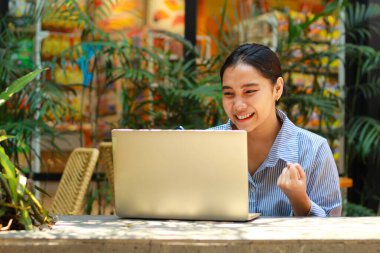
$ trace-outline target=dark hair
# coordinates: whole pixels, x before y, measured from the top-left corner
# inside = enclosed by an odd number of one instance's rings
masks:
[[[220,70],[220,78],[223,83],[223,75],[225,71],[228,67],[233,67],[240,63],[246,64],[251,66],[255,68],[260,71],[263,76],[271,80],[274,85],[278,78],[282,76],[282,71],[279,59],[275,53],[271,49],[266,46],[258,44],[253,43],[251,44],[242,44],[231,53],[226,59],[223,65]]]

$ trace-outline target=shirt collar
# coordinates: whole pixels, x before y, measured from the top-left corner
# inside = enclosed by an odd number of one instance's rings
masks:
[[[264,163],[263,162],[264,167],[274,167],[277,163],[279,159],[280,159],[286,162],[295,163],[299,162],[298,159],[299,155],[298,144],[298,129],[289,119],[284,112],[276,108],[276,115],[278,119],[282,122],[281,128]],[[227,130],[232,130],[232,121],[229,119],[227,123]]]
[[[286,162],[295,163],[299,162],[298,159],[299,155],[298,144],[298,129],[289,119],[284,112],[276,108],[276,114],[279,119],[283,122],[280,130],[273,144],[266,161],[263,163],[266,163],[265,167],[274,167],[277,163],[279,159],[280,159]]]

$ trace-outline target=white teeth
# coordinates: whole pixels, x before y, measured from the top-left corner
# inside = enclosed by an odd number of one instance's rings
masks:
[[[238,116],[240,115],[236,115],[236,117],[240,120],[245,119],[253,115],[253,113],[249,114],[243,115]]]

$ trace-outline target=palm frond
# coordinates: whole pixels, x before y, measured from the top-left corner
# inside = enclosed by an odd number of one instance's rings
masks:
[[[322,112],[328,115],[329,115],[333,116],[336,112],[338,109],[338,102],[336,98],[327,97],[323,95],[315,95],[311,96],[307,94],[298,93],[294,93],[292,94],[287,95],[289,96],[284,97],[284,102],[288,107],[292,105],[297,104],[303,107],[312,108],[317,108]]]
[[[357,62],[367,58],[372,58],[370,57],[376,54],[376,53],[375,49],[369,46],[364,45],[360,45],[349,43],[347,43],[344,47],[345,51],[347,55],[347,62],[352,64],[353,63],[357,63]]]
[[[374,70],[378,70],[380,67],[380,49],[379,51],[375,51],[373,54],[368,56],[363,62],[363,64],[360,70],[362,75],[367,74]]]
[[[373,22],[369,23],[369,20],[373,18],[378,17],[380,12],[380,5],[373,3],[367,4],[356,2],[355,3],[346,7],[346,12],[345,19],[343,19],[345,27],[346,35],[354,41],[359,42],[364,40],[370,38],[371,32],[379,33],[379,22]]]
[[[173,90],[173,92],[176,96],[183,97],[195,100],[199,103],[206,104],[206,105],[210,103],[209,99],[217,97],[219,97],[221,93],[221,90],[219,86],[201,85],[203,86],[197,86],[196,88],[192,89],[179,89]]]
[[[13,95],[21,90],[34,79],[35,79],[37,75],[41,73],[44,70],[36,70],[16,80],[6,88],[6,90],[1,93],[0,94],[0,106],[2,105],[12,97]]]
[[[351,147],[355,147],[351,149],[360,156],[364,160],[368,159],[372,155],[376,154],[380,148],[380,121],[370,117],[362,116],[358,116],[349,120],[346,130],[347,139]]]
[[[380,96],[380,77],[372,77],[368,82],[364,82],[359,86],[358,91],[362,93],[365,99],[370,99],[375,97]]]

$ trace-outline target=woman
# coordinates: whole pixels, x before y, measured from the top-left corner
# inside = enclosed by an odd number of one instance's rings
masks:
[[[228,123],[211,129],[218,130],[229,130],[238,129],[247,131],[248,137],[249,204],[250,213],[260,213],[265,216],[341,216],[341,198],[337,168],[327,141],[323,138],[313,133],[295,126],[284,113],[275,107],[276,103],[282,95],[284,90],[284,82],[279,60],[275,53],[265,46],[256,44],[244,44],[235,49],[226,59],[220,71],[223,95],[223,107],[229,118]]]

